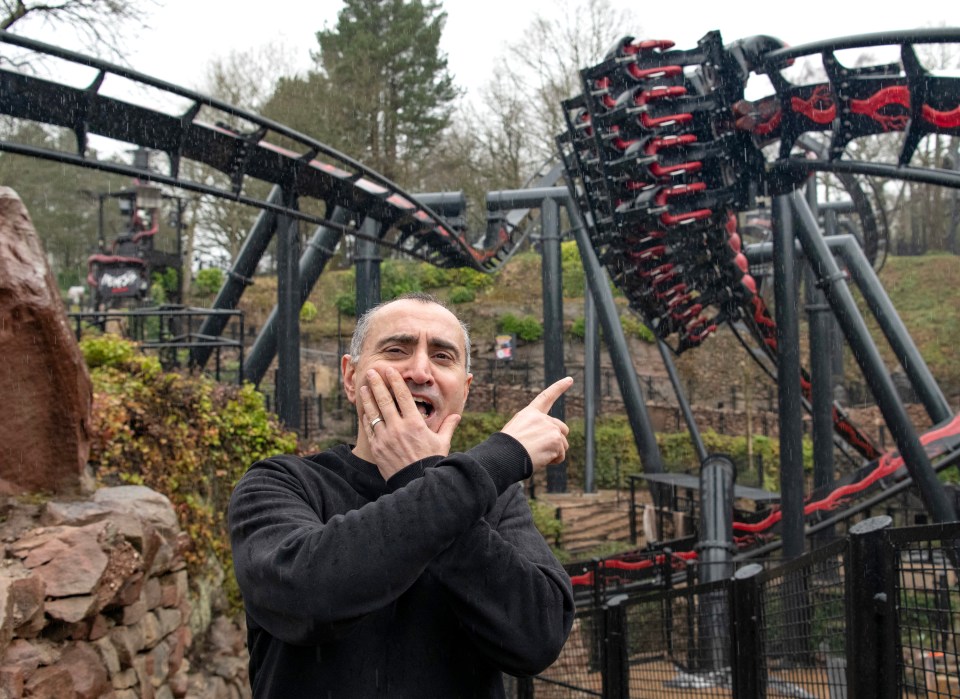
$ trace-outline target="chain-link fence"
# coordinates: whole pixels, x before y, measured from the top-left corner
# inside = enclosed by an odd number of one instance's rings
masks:
[[[960,698],[960,585],[957,572],[960,547],[960,523],[890,529],[891,518],[882,515],[853,525],[846,536],[790,562],[743,563],[731,579],[698,585],[697,564],[690,551],[681,555],[666,549],[569,565],[579,604],[575,628],[559,660],[541,676],[518,683],[518,697],[547,697],[697,697],[833,699],[853,697],[915,697]]]

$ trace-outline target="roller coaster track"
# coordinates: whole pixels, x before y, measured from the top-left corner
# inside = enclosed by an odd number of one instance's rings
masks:
[[[579,200],[592,225],[592,243],[614,279],[653,330],[679,353],[698,345],[723,322],[741,320],[751,325],[763,345],[769,346],[771,324],[756,293],[756,281],[748,274],[735,214],[753,208],[757,194],[778,195],[802,185],[811,170],[901,178],[960,187],[958,172],[908,166],[921,138],[929,134],[960,135],[960,79],[928,75],[916,57],[914,44],[960,40],[960,29],[890,33],[846,38],[787,49],[771,37],[752,37],[724,46],[718,32],[708,33],[693,50],[672,50],[672,42],[622,39],[602,63],[582,71],[584,93],[566,103],[568,129],[561,139],[570,178],[578,184]],[[906,135],[897,163],[858,162],[844,158],[844,148],[854,138],[899,130]],[[902,65],[847,69],[838,62],[836,50],[889,44],[901,45]],[[829,82],[813,85],[792,86],[780,72],[796,57],[821,54]],[[801,137],[811,132],[829,132],[828,158],[811,159],[794,149]],[[751,102],[744,99],[744,88],[751,73],[766,73],[776,94]],[[768,162],[763,149],[779,139],[779,157]]]
[[[228,199],[374,241],[440,267],[468,267],[489,272],[501,267],[529,231],[527,226],[505,225],[492,232],[482,250],[469,242],[463,232],[388,179],[334,149],[285,126],[222,102],[119,66],[1,31],[0,42],[11,52],[24,51],[35,57],[58,59],[91,71],[93,76],[85,87],[77,87],[8,68],[18,61],[0,54],[0,114],[68,129],[76,136],[76,153],[31,146],[0,137],[0,150],[109,172]],[[351,213],[358,223],[368,217],[380,223],[379,233],[374,236],[358,231],[356,227],[301,211],[297,207],[250,194],[250,179],[273,184],[296,197],[307,197],[324,202],[328,213],[339,207]],[[95,157],[89,146],[89,137],[95,135],[166,153],[170,169],[163,174]],[[103,94],[103,83],[119,79],[132,83],[135,90],[149,90],[152,104],[177,101],[188,106],[175,114]],[[184,177],[182,163],[189,160],[223,173],[230,184],[223,186]],[[241,127],[201,119],[218,114]],[[508,223],[515,224],[525,212],[518,213]]]
[[[915,44],[960,42],[960,28],[863,35],[786,48],[778,39],[759,35],[724,46],[718,31],[708,33],[691,50],[675,50],[670,41],[621,39],[600,64],[581,70],[583,93],[564,103],[568,129],[557,140],[570,183],[596,253],[617,285],[654,333],[678,354],[698,346],[722,324],[745,327],[763,353],[775,364],[778,356],[776,325],[749,271],[736,214],[755,208],[756,196],[785,194],[803,185],[814,170],[838,174],[850,190],[853,175],[876,176],[960,188],[960,172],[909,165],[922,137],[932,134],[960,136],[960,78],[930,75],[916,58]],[[806,514],[838,507],[850,498],[896,472],[903,461],[896,452],[882,454],[846,417],[839,405],[834,406],[834,428],[869,464],[834,492],[811,495]],[[848,157],[846,145],[859,137],[902,131],[902,147],[895,163],[861,162]],[[842,49],[899,45],[901,60],[896,64],[855,68],[842,65],[835,54]],[[821,56],[827,80],[815,85],[793,85],[782,73],[797,57]],[[955,452],[959,425],[956,419],[938,425],[920,440],[931,458]],[[775,94],[748,102],[743,93],[750,74],[767,74]],[[776,518],[740,529],[743,534],[756,534],[775,526]],[[826,136],[828,144],[810,148],[811,133]],[[878,248],[868,234],[865,254],[872,260]],[[809,399],[810,381],[805,371],[800,385]],[[876,226],[867,208],[865,225]],[[777,156],[768,154],[778,141]]]

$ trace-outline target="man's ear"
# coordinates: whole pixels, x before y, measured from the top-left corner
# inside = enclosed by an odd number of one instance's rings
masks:
[[[469,397],[469,390],[472,383],[473,378],[474,378],[472,373],[467,374],[465,385],[464,405]]]
[[[355,404],[356,393],[355,374],[356,366],[351,360],[350,355],[345,354],[341,359],[341,370],[343,378],[343,384],[345,393],[347,398],[350,403]]]

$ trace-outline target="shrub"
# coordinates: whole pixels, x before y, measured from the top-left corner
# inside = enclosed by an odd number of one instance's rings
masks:
[[[572,324],[569,331],[570,335],[576,339],[581,340],[585,339],[585,318],[581,316],[575,319]]]
[[[565,241],[561,245],[562,284],[564,297],[583,297],[586,289],[586,281],[583,266],[577,245],[575,241]]]
[[[455,286],[450,290],[449,299],[450,303],[457,304],[473,302],[475,299],[475,292],[470,288],[463,286]]]
[[[133,344],[115,336],[107,335],[82,339],[81,348],[90,365],[94,392],[91,426],[90,462],[101,485],[143,484],[169,497],[192,544],[184,554],[192,575],[203,575],[208,558],[215,557],[227,573],[228,594],[235,605],[240,601],[233,575],[226,520],[227,505],[234,485],[252,462],[272,455],[296,450],[295,434],[282,430],[275,417],[265,410],[263,398],[249,383],[241,387],[218,384],[210,379],[163,372],[157,359],[138,354]]]
[[[151,295],[156,303],[163,303],[172,296],[176,295],[179,290],[179,275],[177,270],[172,267],[168,267],[162,272],[156,271],[152,275]]]
[[[453,281],[455,270],[441,268],[426,262],[420,262],[416,270],[418,277],[423,288],[428,289],[449,286]]]
[[[338,311],[345,315],[356,317],[356,294],[352,292],[343,292],[337,295],[334,300],[334,304]]]
[[[316,319],[318,315],[318,309],[311,301],[307,300],[302,306],[299,313],[299,318],[301,322],[308,323]]]
[[[415,267],[409,263],[393,260],[385,260],[381,266],[381,296],[384,301],[393,299],[406,293],[422,291],[420,279],[415,273]]]
[[[515,335],[521,340],[528,342],[533,342],[541,339],[543,332],[543,327],[539,320],[531,316],[526,316],[522,318],[518,318],[512,314],[506,314],[500,318],[499,324],[502,332]]]
[[[634,337],[648,343],[652,344],[656,343],[656,335],[643,323],[631,314],[625,314],[620,317],[621,324],[626,335]]]
[[[466,287],[471,290],[478,291],[488,288],[493,285],[494,279],[493,275],[475,270],[471,268],[466,267],[453,270],[452,280],[450,283]]]
[[[545,502],[534,499],[529,499],[528,502],[530,506],[535,526],[549,544],[555,548],[560,540],[563,529],[563,522],[556,517],[556,508]]]
[[[83,356],[88,368],[92,370],[102,367],[116,367],[131,363],[137,355],[137,346],[131,342],[121,340],[115,335],[98,335],[96,336],[86,336],[79,345]],[[146,357],[137,359],[141,361]]]
[[[197,294],[204,296],[210,296],[217,292],[223,286],[224,278],[222,270],[215,268],[205,268],[197,272],[193,287]]]

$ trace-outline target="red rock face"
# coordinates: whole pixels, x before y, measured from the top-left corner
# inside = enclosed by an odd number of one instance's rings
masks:
[[[0,187],[0,492],[38,492],[62,493],[76,490],[89,453],[88,429],[93,389],[82,356],[69,326],[56,284],[26,208],[12,188]]]

